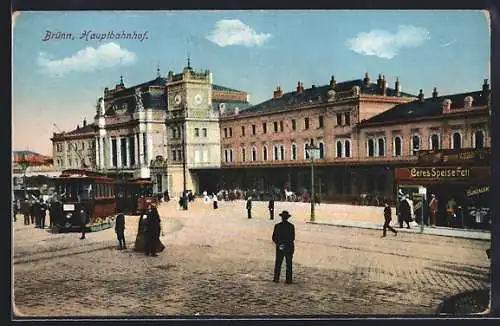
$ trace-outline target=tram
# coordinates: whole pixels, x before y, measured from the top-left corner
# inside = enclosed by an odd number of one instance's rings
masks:
[[[138,178],[140,179],[122,180],[115,182],[116,190],[116,194],[117,208],[127,214],[139,214],[142,210],[147,208],[151,204],[158,204],[158,199],[153,194],[153,184],[149,178]]]
[[[101,224],[105,224],[106,219],[113,216],[116,212],[115,185],[113,179],[102,173],[88,170],[78,169],[70,169],[62,171],[59,177],[54,178],[56,185],[56,191],[60,196],[63,207],[63,217],[58,221],[53,221],[57,230],[69,230],[79,228],[78,213],[82,207],[91,219],[89,225],[93,226]]]

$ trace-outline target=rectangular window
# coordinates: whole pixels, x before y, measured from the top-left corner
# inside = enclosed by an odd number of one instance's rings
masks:
[[[276,120],[274,123],[274,132],[278,132],[278,123]]]
[[[112,166],[115,167],[117,166],[117,140],[118,139],[114,138],[112,140],[112,155],[113,153],[112,160]]]
[[[229,155],[230,157],[230,162],[233,162],[233,149],[230,149]]]
[[[203,128],[202,127],[203,137],[207,137],[207,128]]]
[[[179,160],[183,160],[182,150],[181,152],[181,150],[177,150],[178,161]]]
[[[296,121],[294,118],[292,121],[291,119],[292,126],[292,130],[296,130]]]
[[[199,137],[199,128],[195,128],[194,131],[194,135],[195,137]]]
[[[245,136],[245,127],[243,126],[241,126],[241,136]]]
[[[344,117],[345,123],[345,125],[349,126],[350,124],[350,112],[346,112]]]
[[[246,152],[245,148],[243,148],[241,149],[242,157],[242,161],[245,162],[246,160]]]
[[[176,161],[177,159],[176,152],[177,154],[176,150],[173,150],[172,153],[172,161]]]
[[[227,128],[224,128],[224,138],[227,138],[228,134]]]
[[[283,121],[280,121],[280,131],[283,132],[284,128],[284,126]]]
[[[262,124],[263,130],[264,135],[266,132],[267,134],[267,124],[265,123]]]
[[[232,137],[232,129],[230,126],[229,131],[229,137]]]
[[[336,115],[337,125],[338,126],[342,125],[342,115],[341,113],[337,113]]]
[[[323,128],[324,126],[323,116],[319,116],[318,122],[319,126],[319,128]]]
[[[228,160],[228,150],[226,149],[224,151],[225,157],[225,161],[227,164]]]
[[[304,129],[309,129],[309,118],[304,118]]]
[[[255,135],[256,133],[256,129],[255,125],[252,125],[252,134]]]
[[[82,143],[82,150],[86,149],[85,148],[85,145],[83,141]]]

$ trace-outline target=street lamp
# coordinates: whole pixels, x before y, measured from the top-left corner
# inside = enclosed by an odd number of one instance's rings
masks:
[[[310,144],[306,144],[305,148],[311,162],[311,193],[310,202],[311,206],[310,215],[310,221],[314,223],[315,217],[315,203],[314,199],[315,195],[314,178],[314,158],[319,157],[319,148],[315,146],[314,145],[313,139],[310,139]]]
[[[183,172],[183,195],[182,193],[183,199],[183,208],[184,210],[188,210],[188,198],[186,190],[186,135],[185,131],[186,133],[185,123],[182,127],[182,162],[183,168],[182,166]]]

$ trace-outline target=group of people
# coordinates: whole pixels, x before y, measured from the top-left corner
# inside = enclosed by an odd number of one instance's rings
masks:
[[[49,226],[52,227],[54,218],[54,210],[53,205],[55,204],[48,201],[44,201],[42,198],[35,198],[31,200],[27,199],[21,202],[21,200],[17,206],[20,207],[16,209],[16,213],[22,213],[24,217],[24,225],[28,225],[35,224],[35,227],[38,228],[44,229],[46,224],[46,220],[47,210],[50,214]]]
[[[138,231],[136,238],[134,250],[141,251],[147,256],[157,256],[157,253],[162,251],[166,248],[160,240],[160,236],[162,231],[161,226],[161,220],[156,206],[152,204],[147,209],[142,212],[139,218]],[[123,232],[125,228],[124,218],[122,213],[118,214],[115,226],[115,231],[116,231],[120,249],[126,249],[124,234]]]

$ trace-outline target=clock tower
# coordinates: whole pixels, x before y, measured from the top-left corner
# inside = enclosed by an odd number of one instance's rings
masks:
[[[198,72],[193,70],[188,59],[188,64],[181,73],[175,74],[170,70],[167,79],[168,113],[165,121],[168,137],[167,153],[169,170],[171,175],[172,184],[170,188],[177,194],[185,189],[200,193],[204,190],[198,188],[199,173],[203,173],[204,169],[220,168],[220,137],[218,113],[212,109],[212,73],[208,71]]]

